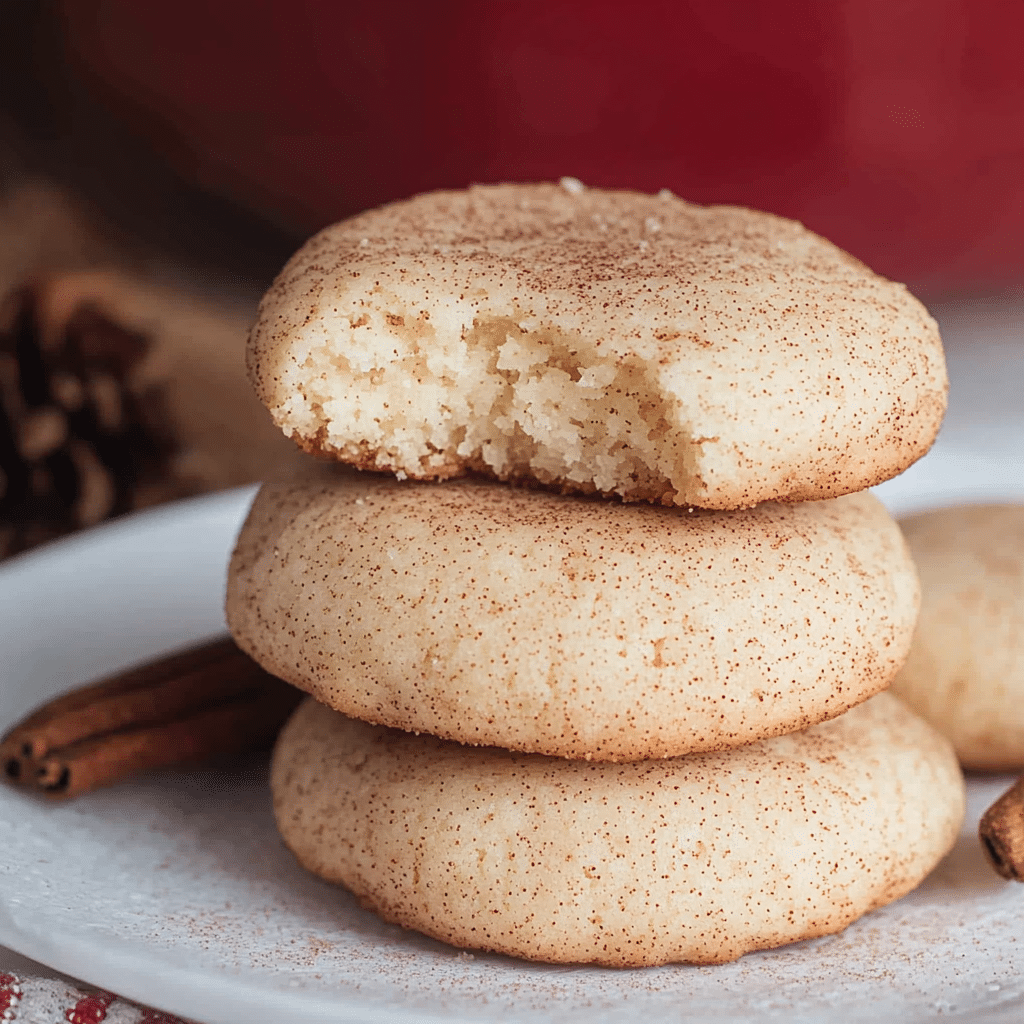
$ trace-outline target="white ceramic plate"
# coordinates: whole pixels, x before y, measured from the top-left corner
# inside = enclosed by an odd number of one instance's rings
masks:
[[[378,921],[349,896],[301,872],[276,836],[268,801],[265,759],[250,759],[200,773],[156,775],[54,807],[0,786],[0,943],[70,975],[209,1024],[306,1024],[351,1021],[516,1021],[566,1024],[646,1020],[775,1021],[815,1024],[946,1020],[1017,1022],[1024,1018],[1024,886],[1003,883],[987,868],[974,835],[978,814],[1010,781],[1004,778],[971,779],[968,820],[956,848],[918,891],[836,935],[710,968],[682,966],[630,971],[531,965],[495,955],[470,955]],[[222,631],[223,574],[228,551],[252,492],[240,491],[166,507],[79,536],[0,566],[0,732],[38,703],[68,687]],[[1024,345],[1008,341],[1006,325],[985,335],[974,320],[971,350],[949,345],[954,402],[939,442],[930,456],[879,492],[896,512],[969,499],[1024,498]]]

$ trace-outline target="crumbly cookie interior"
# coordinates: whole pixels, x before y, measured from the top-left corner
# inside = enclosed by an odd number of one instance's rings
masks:
[[[505,479],[532,478],[544,484],[568,484],[575,490],[670,501],[699,471],[700,447],[681,421],[678,399],[667,399],[649,363],[601,355],[592,342],[546,326],[502,316],[477,316],[468,328],[455,317],[410,315],[393,302],[338,315],[320,344],[310,344],[303,365],[306,385],[282,418],[294,426],[296,439],[316,437],[316,447],[364,465],[420,479],[449,477],[472,467]]]

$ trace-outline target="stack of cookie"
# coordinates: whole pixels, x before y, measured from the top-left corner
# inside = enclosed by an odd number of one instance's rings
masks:
[[[936,326],[915,298],[795,223],[741,209],[696,207],[671,196],[589,190],[570,178],[557,185],[492,186],[428,195],[370,212],[321,232],[292,259],[265,298],[250,343],[250,376],[277,423],[302,447],[354,468],[324,468],[302,480],[264,486],[243,529],[230,567],[226,613],[236,641],[268,669],[313,695],[286,727],[274,756],[273,787],[280,832],[306,868],[347,886],[385,918],[462,946],[551,961],[633,965],[731,960],[747,951],[835,931],[916,885],[954,841],[963,811],[963,782],[948,744],[883,691],[906,657],[919,604],[915,571],[896,525],[865,488],[901,471],[929,448],[945,409],[945,371]]]

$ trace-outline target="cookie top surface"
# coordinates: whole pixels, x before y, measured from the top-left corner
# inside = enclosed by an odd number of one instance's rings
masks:
[[[801,728],[841,713],[888,685],[907,653],[917,612],[917,578],[898,528],[878,501],[866,493],[815,503],[769,504],[733,512],[691,511],[516,489],[477,480],[414,484],[372,474],[325,470],[321,478],[263,487],[240,534],[229,571],[227,618],[237,642],[269,670],[348,715],[457,740],[576,758],[631,760],[730,747]]]
[[[455,944],[539,960],[633,966],[682,961],[713,963],[734,959],[745,952],[839,931],[864,913],[913,889],[952,845],[964,812],[963,780],[948,742],[886,693],[831,722],[729,752],[623,765],[599,765],[459,745],[365,725],[310,701],[286,725],[273,756],[272,785],[277,823],[287,844],[310,871],[347,886],[385,918]]]
[[[595,190],[568,184],[482,186],[428,194],[365,213],[324,230],[293,256],[265,297],[249,345],[250,377],[276,422],[302,446],[354,464],[417,478],[440,478],[475,471],[560,489],[711,508],[747,507],[761,501],[821,498],[859,490],[897,474],[928,450],[944,413],[947,384],[937,325],[914,297],[795,222],[743,208],[695,206],[673,196]]]
[[[900,522],[919,571],[922,590],[921,612],[908,660],[892,685],[902,698],[951,740],[964,766],[977,769],[1015,771],[1024,769],[1024,505],[959,506],[922,513]]]

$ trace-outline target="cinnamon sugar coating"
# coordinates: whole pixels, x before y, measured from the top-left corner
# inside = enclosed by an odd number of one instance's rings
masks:
[[[310,700],[299,709],[279,737],[271,772],[275,814],[283,838],[306,869],[349,888],[382,917],[458,946],[550,962],[642,966],[672,962],[723,963],[745,953],[840,931],[860,916],[909,892],[953,845],[964,813],[964,783],[949,743],[887,693],[830,722],[724,753],[615,765],[574,762],[489,748],[472,748],[359,723]]]
[[[947,382],[937,325],[914,297],[795,222],[742,208],[697,206],[671,196],[585,189],[569,183],[479,186],[463,191],[432,193],[376,209],[328,228],[309,241],[285,267],[263,300],[248,351],[250,378],[276,423],[302,447],[355,465],[418,479],[442,479],[473,471],[561,490],[708,508],[747,508],[761,501],[819,499],[863,489],[901,472],[929,449],[945,410]]]
[[[294,484],[264,485],[241,532],[228,574],[227,621],[239,645],[269,670],[349,716],[460,741],[575,758],[622,761],[733,747],[837,716],[887,686],[906,657],[918,608],[917,577],[898,529],[880,503],[868,493],[813,503],[769,504],[734,512],[691,511],[521,490],[479,480],[426,484],[337,470]]]

